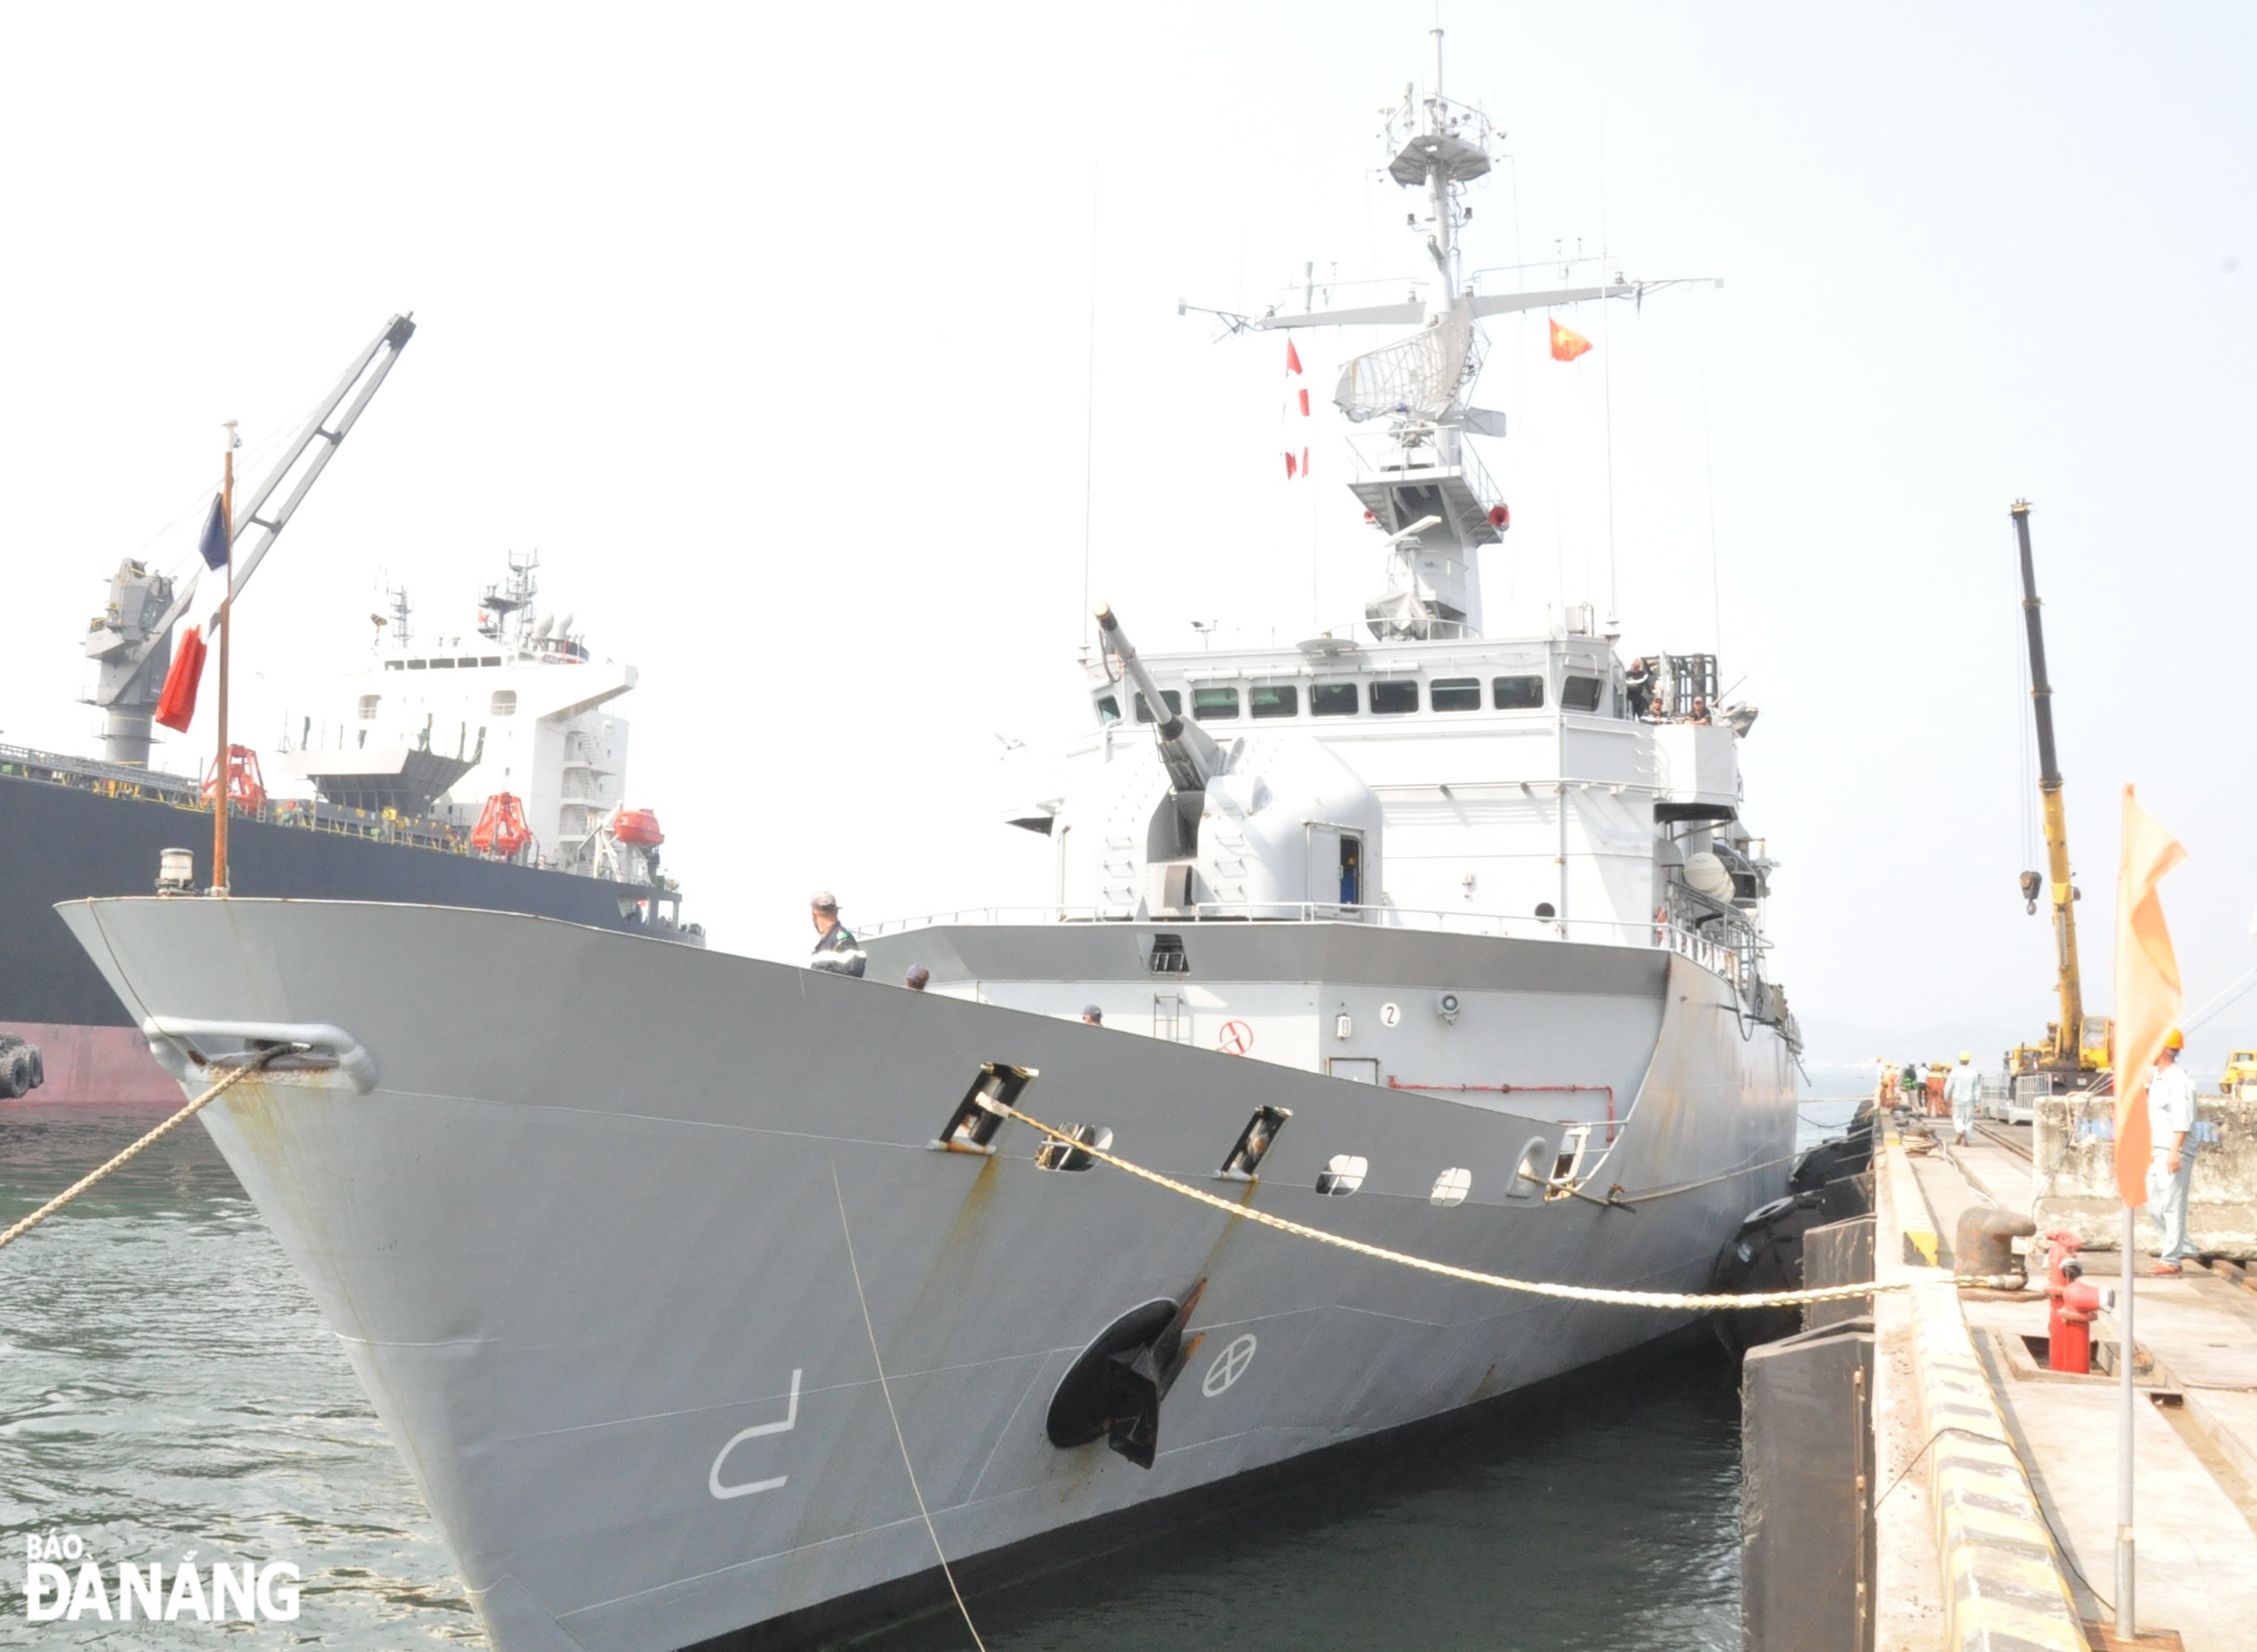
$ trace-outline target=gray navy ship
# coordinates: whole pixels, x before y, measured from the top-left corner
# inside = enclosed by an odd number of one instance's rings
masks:
[[[972,1587],[1265,1488],[1338,1451],[1546,1381],[1685,1328],[1691,1312],[1508,1293],[1255,1224],[1256,1211],[1373,1246],[1523,1280],[1659,1292],[1700,1291],[1743,1215],[1785,1190],[1794,1130],[1798,1035],[1761,936],[1771,862],[1746,823],[1737,753],[1752,711],[1707,716],[1715,662],[1690,654],[1634,673],[1587,609],[1528,635],[1483,632],[1478,558],[1509,523],[1472,440],[1497,425],[1468,404],[1484,315],[1636,295],[1638,283],[1483,296],[1461,277],[1461,192],[1489,169],[1494,138],[1480,112],[1444,96],[1438,32],[1431,80],[1396,112],[1388,156],[1434,272],[1414,305],[1236,318],[1247,331],[1402,321],[1416,330],[1348,364],[1335,399],[1373,434],[1352,484],[1393,570],[1350,634],[1288,646],[1142,656],[1109,610],[1086,659],[1089,726],[1066,754],[1061,793],[1016,822],[1049,837],[1057,879],[1051,903],[874,926],[865,978],[690,949],[557,918],[368,901],[139,897],[69,903],[63,916],[185,1094],[267,1059],[200,1116],[310,1288],[435,1514],[500,1652],[577,1652],[817,1642],[945,1598],[940,1557]],[[1100,1151],[1218,1197],[1221,1209],[1120,1171]]]
[[[682,921],[676,881],[658,868],[663,836],[650,811],[625,808],[627,725],[617,702],[636,682],[634,667],[598,658],[567,613],[540,607],[537,556],[511,556],[503,579],[485,588],[473,628],[463,636],[418,635],[401,592],[367,657],[330,685],[308,688],[290,751],[265,754],[277,768],[271,794],[258,752],[237,746],[229,776],[172,774],[150,767],[156,717],[174,665],[175,632],[194,604],[198,583],[134,557],[121,563],[83,640],[105,745],[100,759],[0,744],[0,1100],[34,1092],[46,1101],[177,1101],[177,1091],[103,978],[54,914],[59,901],[152,891],[162,851],[181,846],[209,877],[213,801],[224,788],[230,810],[230,885],[238,894],[458,905],[518,912],[697,942],[703,931]],[[234,587],[239,594],[415,331],[407,316],[393,317],[324,397],[237,511]]]

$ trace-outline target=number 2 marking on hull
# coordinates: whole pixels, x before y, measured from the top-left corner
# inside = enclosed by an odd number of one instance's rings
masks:
[[[732,1437],[717,1455],[709,1472],[709,1491],[717,1500],[747,1496],[782,1487],[788,1483],[788,1474],[753,1482],[725,1484],[720,1477],[723,1465],[732,1451],[743,1443],[761,1437],[791,1431],[795,1428],[803,1372],[796,1367],[791,1373],[787,1415],[783,1420],[749,1427]]]

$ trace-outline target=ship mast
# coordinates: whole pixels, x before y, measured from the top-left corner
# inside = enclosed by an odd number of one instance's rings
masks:
[[[1214,310],[1234,330],[1272,330],[1353,325],[1410,324],[1419,330],[1348,360],[1334,389],[1334,403],[1351,423],[1384,420],[1383,434],[1355,443],[1358,462],[1349,485],[1389,547],[1388,585],[1365,604],[1365,623],[1378,638],[1478,637],[1483,625],[1478,551],[1501,542],[1511,519],[1499,489],[1472,445],[1472,436],[1503,437],[1504,415],[1473,407],[1468,399],[1481,367],[1482,342],[1476,323],[1484,317],[1595,300],[1637,297],[1673,282],[1633,282],[1613,277],[1595,286],[1476,296],[1463,277],[1459,237],[1464,216],[1461,187],[1489,173],[1501,137],[1482,109],[1450,100],[1443,88],[1443,30],[1432,30],[1428,88],[1404,87],[1402,102],[1386,113],[1387,174],[1403,188],[1420,191],[1425,210],[1409,213],[1407,228],[1419,236],[1436,272],[1427,300],[1324,310],[1312,307],[1250,318]]]

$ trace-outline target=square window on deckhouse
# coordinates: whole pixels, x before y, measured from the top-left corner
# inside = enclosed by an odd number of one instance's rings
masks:
[[[1373,715],[1400,715],[1417,712],[1419,702],[1419,685],[1416,680],[1376,681],[1371,687],[1371,708]]]
[[[1170,688],[1160,691],[1170,717],[1179,716],[1182,710],[1182,696],[1178,690]],[[1150,724],[1155,721],[1150,704],[1139,692],[1135,697],[1136,716],[1138,723]]]
[[[1603,683],[1600,678],[1570,674],[1565,678],[1561,699],[1562,710],[1580,712],[1595,712],[1600,703]]]
[[[1545,704],[1545,679],[1539,674],[1517,674],[1495,677],[1491,684],[1493,708],[1496,710],[1540,710]]]
[[[1240,696],[1236,688],[1196,688],[1192,692],[1192,717],[1202,722],[1235,719],[1240,716]]]
[[[1311,695],[1311,712],[1313,717],[1355,716],[1360,710],[1359,686],[1355,681],[1315,683],[1312,687]]]
[[[1298,706],[1298,688],[1291,685],[1255,685],[1249,689],[1249,711],[1252,717],[1258,719],[1297,717]]]
[[[1481,687],[1478,678],[1436,679],[1429,684],[1430,708],[1436,712],[1472,711],[1481,710]]]

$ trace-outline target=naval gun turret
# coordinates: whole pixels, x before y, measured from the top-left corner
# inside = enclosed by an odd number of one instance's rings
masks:
[[[1108,682],[1117,667],[1149,714],[1155,738],[1150,747],[1132,740],[1063,799],[1053,825],[1062,906],[1109,918],[1152,917],[1240,919],[1359,918],[1377,901],[1383,816],[1377,795],[1321,742],[1289,725],[1258,726],[1223,745],[1183,710],[1178,692],[1162,689],[1108,607],[1097,611]],[[1109,753],[1120,725],[1113,724],[1102,738]],[[1164,674],[1181,665],[1163,660]]]

